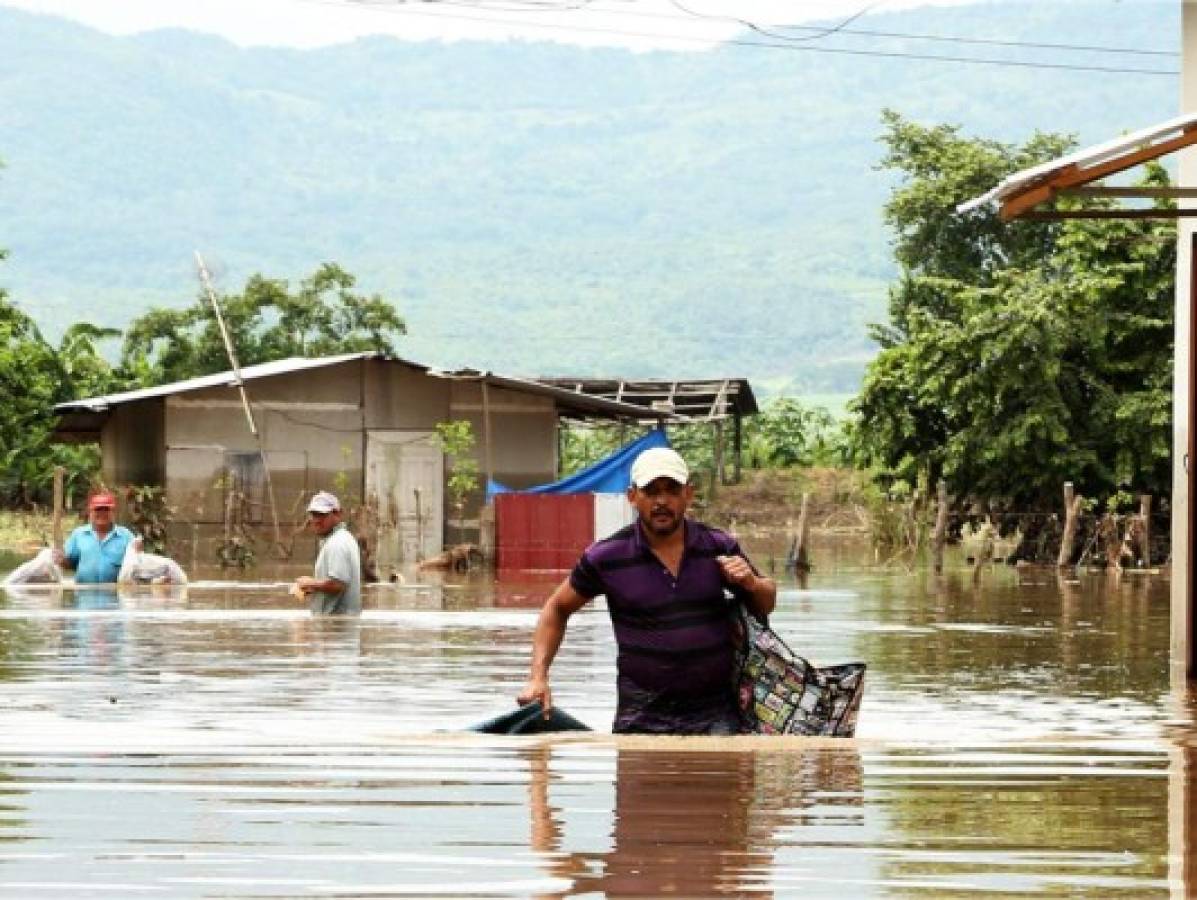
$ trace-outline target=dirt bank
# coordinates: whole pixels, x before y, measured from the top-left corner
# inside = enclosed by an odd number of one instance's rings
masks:
[[[812,531],[860,533],[868,532],[868,518],[862,495],[862,474],[848,469],[814,467],[805,469],[745,471],[740,484],[717,487],[713,500],[708,493],[699,505],[698,514],[713,524],[723,527],[776,530],[797,527],[803,493],[808,494],[808,520]]]

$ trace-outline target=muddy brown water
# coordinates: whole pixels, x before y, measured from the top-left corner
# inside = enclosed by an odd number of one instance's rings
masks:
[[[360,620],[313,620],[286,591],[286,571],[250,584],[202,580],[184,592],[30,589],[0,594],[0,897],[116,897],[689,896],[1187,896],[1197,892],[1191,852],[1195,730],[1188,704],[1168,690],[1168,582],[1157,575],[1068,575],[997,567],[974,583],[967,569],[945,575],[846,569],[784,584],[774,625],[796,650],[819,664],[864,659],[871,667],[856,740],[614,738],[608,733],[613,707],[614,650],[602,605],[578,613],[553,671],[557,704],[596,729],[596,734],[502,739],[466,733],[464,727],[509,709],[524,677],[534,616],[552,581],[475,577],[371,588]]]

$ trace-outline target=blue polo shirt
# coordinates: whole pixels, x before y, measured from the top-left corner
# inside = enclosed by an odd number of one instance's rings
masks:
[[[723,555],[744,555],[734,537],[687,518],[684,522],[684,551],[676,579],[653,553],[637,522],[588,547],[570,576],[570,584],[584,598],[605,594],[618,650],[618,704],[613,730],[617,732],[710,733],[711,726],[739,721],[733,685],[734,647],[731,599],[747,600],[747,591],[726,583],[716,558]]]
[[[132,532],[123,526],[114,525],[101,541],[90,523],[76,528],[69,537],[64,548],[64,555],[68,563],[75,571],[75,582],[80,583],[115,583],[126,551],[134,536]]]

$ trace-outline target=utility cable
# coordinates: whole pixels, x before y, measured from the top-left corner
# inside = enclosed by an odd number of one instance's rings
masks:
[[[512,27],[662,40],[708,46],[714,45],[850,56],[954,63],[1002,67],[1116,74],[1129,74],[1177,77],[1179,70],[1150,69],[1113,66],[1048,63],[975,57],[862,50],[734,39],[712,39],[683,35],[643,32],[619,28],[522,21],[465,14],[456,12],[444,13],[392,5],[385,6],[353,0],[297,0],[305,3],[328,6],[366,8],[383,13],[474,22]],[[438,2],[424,5],[443,5]]]
[[[781,40],[800,42],[836,34],[850,36],[877,37],[895,40],[920,40],[945,43],[1045,50],[1179,58],[1180,52],[1139,48],[998,39],[847,28],[846,26],[883,2],[873,3],[836,25],[771,24],[767,26],[737,17],[712,15],[692,10],[673,0],[668,1],[678,9],[684,11],[684,15],[629,9],[601,8],[597,5],[605,0],[344,0],[355,5],[370,7],[391,7],[415,3],[431,6],[451,6],[470,9],[517,12],[585,12],[678,22],[705,19],[733,22],[761,33],[768,32]],[[798,38],[778,33],[786,31],[814,32],[811,38]],[[627,5],[633,5],[637,0],[612,0]]]

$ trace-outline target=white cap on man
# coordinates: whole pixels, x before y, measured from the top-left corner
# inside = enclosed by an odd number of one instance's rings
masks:
[[[340,510],[340,503],[336,496],[329,492],[325,491],[320,491],[314,495],[308,505],[307,509],[307,513],[326,514]]]
[[[642,452],[633,463],[631,470],[631,481],[636,487],[643,488],[658,478],[665,477],[683,485],[688,483],[690,475],[686,462],[676,451],[668,447],[652,447]]]

